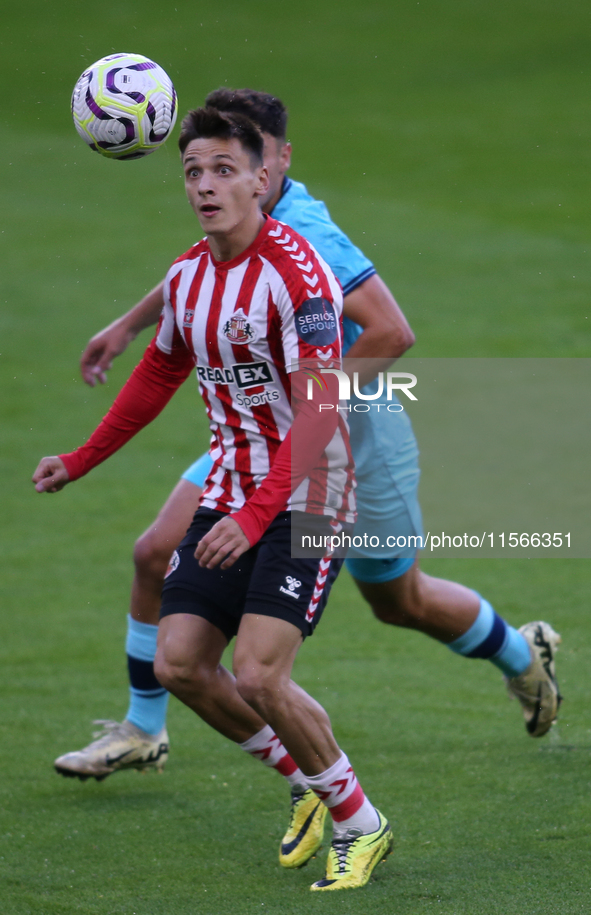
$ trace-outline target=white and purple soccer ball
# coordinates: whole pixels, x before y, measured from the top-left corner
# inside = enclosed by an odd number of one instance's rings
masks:
[[[175,124],[178,109],[176,92],[168,75],[158,64],[141,55],[120,53],[104,57],[85,70],[77,81],[72,97],[72,115],[78,133],[92,149],[109,158],[130,159],[142,157],[154,151],[168,138]]]

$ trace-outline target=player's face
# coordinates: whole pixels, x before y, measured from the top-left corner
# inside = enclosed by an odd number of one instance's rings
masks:
[[[292,148],[290,143],[286,143],[263,131],[264,147],[264,163],[267,168],[269,177],[269,189],[261,200],[260,204],[264,211],[269,213],[277,202],[281,194],[281,188],[284,176],[291,163],[291,154]]]
[[[266,167],[253,165],[250,156],[237,139],[201,138],[190,141],[183,156],[183,162],[186,192],[190,203],[205,233],[220,236],[231,234],[259,213],[259,200],[267,194],[269,181]]]

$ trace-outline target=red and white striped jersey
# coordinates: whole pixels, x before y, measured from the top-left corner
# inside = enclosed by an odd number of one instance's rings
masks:
[[[210,453],[214,463],[203,492],[202,506],[227,512],[239,510],[264,481],[293,422],[289,374],[301,360],[321,368],[341,365],[341,339],[342,291],[333,273],[308,241],[283,224],[269,217],[250,247],[230,262],[215,262],[205,238],[174,262],[165,280],[165,306],[155,345],[173,359],[181,338],[195,359],[199,384],[212,431]],[[293,494],[286,508],[331,516],[348,523],[354,520],[353,476],[346,423],[340,416],[338,426],[321,459],[311,485],[307,477]]]

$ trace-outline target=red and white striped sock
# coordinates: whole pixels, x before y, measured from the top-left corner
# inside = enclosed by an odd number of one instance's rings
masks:
[[[292,789],[305,789],[307,780],[270,726],[266,725],[263,729],[240,745],[242,749],[261,761],[267,766],[275,769],[286,778]]]
[[[338,761],[331,767],[319,775],[306,777],[307,786],[312,789],[328,808],[333,820],[334,836],[342,836],[351,828],[359,828],[363,835],[375,831],[379,825],[379,818],[377,812],[365,795],[344,752]]]

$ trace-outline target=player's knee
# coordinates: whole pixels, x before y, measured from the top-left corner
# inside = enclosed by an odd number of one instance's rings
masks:
[[[183,696],[189,693],[195,696],[207,692],[208,678],[204,671],[190,663],[189,659],[168,659],[164,652],[157,652],[154,662],[154,673],[161,685],[174,695]]]
[[[407,625],[409,620],[413,616],[408,611],[401,606],[399,602],[393,600],[388,602],[374,602],[370,604],[374,616],[380,621],[388,625],[401,626]]]
[[[187,679],[185,670],[182,666],[169,662],[162,653],[157,652],[154,662],[154,673],[160,684],[170,692],[176,695],[185,680]]]
[[[382,587],[379,594],[373,593],[364,595],[368,601],[375,617],[385,624],[402,627],[412,627],[421,623],[425,615],[425,608],[414,590],[406,589],[391,590]]]
[[[248,668],[236,671],[236,685],[241,698],[249,705],[261,714],[275,707],[280,699],[281,693],[281,681],[273,671],[258,666],[248,665]]]
[[[383,604],[369,603],[375,618],[384,623],[392,625],[397,625],[396,617],[389,606]]]
[[[174,548],[168,542],[163,543],[154,530],[150,529],[140,536],[135,544],[133,556],[137,574],[141,576],[149,575],[163,579]]]
[[[370,606],[375,617],[385,624],[402,627],[420,628],[428,612],[428,601],[424,599],[429,590],[425,586],[426,577],[411,559],[398,559],[393,562],[391,569],[395,576],[384,581],[376,581],[366,580],[362,574],[356,577],[356,583],[363,596]],[[358,568],[359,573],[373,569]],[[370,568],[373,561],[368,561]],[[356,570],[352,570],[354,575]]]

